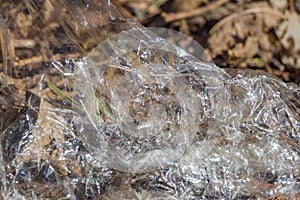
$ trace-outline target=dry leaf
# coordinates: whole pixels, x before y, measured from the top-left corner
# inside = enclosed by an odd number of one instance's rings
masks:
[[[250,8],[237,13],[235,12],[217,23],[211,30],[211,35],[208,40],[212,56],[215,57],[225,52],[228,52],[228,60],[236,60],[234,59],[248,60],[255,56],[255,55],[259,55],[263,60],[267,60],[271,59],[272,54],[268,53],[275,49],[271,49],[273,45],[270,39],[269,32],[277,26],[282,17],[279,13],[271,8],[265,2],[262,4],[252,4],[255,5]],[[229,51],[227,50],[232,49]]]
[[[231,56],[238,58],[250,58],[254,56],[258,51],[259,50],[258,45],[257,39],[253,37],[248,37],[244,46],[242,43],[238,43],[233,49],[229,51],[229,54],[231,54]]]
[[[22,36],[26,38],[28,35],[30,30],[30,26],[31,27],[33,23],[32,16],[30,15],[26,15],[23,13],[19,13],[17,17],[16,24],[20,30],[20,31],[22,35]]]
[[[286,9],[288,5],[288,0],[269,0],[272,6],[277,9],[282,10]]]
[[[287,65],[291,66],[291,67],[296,69],[300,69],[300,54],[299,56],[300,48],[300,36],[299,32],[300,28],[300,16],[298,13],[294,12],[293,13],[287,12],[286,15],[289,19],[285,21],[280,24],[278,28],[275,32],[277,36],[278,36],[283,47],[288,50],[291,55],[284,55],[282,58],[282,62]]]
[[[289,19],[283,22],[282,22],[276,31],[277,36],[280,38],[280,41],[283,46],[287,49],[293,50],[294,52],[300,50],[300,36],[299,32],[300,28],[300,15],[295,12],[291,13],[287,12],[286,15],[288,18]]]

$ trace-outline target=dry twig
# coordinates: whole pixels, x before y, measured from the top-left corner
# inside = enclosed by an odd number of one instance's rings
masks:
[[[14,67],[19,67],[24,66],[28,64],[32,64],[44,62],[50,62],[56,60],[60,60],[62,59],[62,55],[58,54],[51,56],[50,58],[45,55],[34,56],[34,57],[29,58],[17,61],[14,62]],[[80,55],[79,53],[75,53],[73,54],[69,54],[65,57],[70,59],[74,58],[78,58]],[[1,69],[3,67],[1,63],[0,66]]]
[[[198,16],[209,11],[211,11],[219,7],[229,1],[230,0],[221,0],[214,2],[204,7],[201,7],[192,11],[186,12],[173,13],[165,14],[167,13],[162,13],[163,18],[164,18],[167,23],[183,19],[191,18],[197,16]]]
[[[211,34],[215,33],[216,31],[217,30],[225,24],[237,18],[239,18],[246,15],[258,13],[267,13],[275,15],[281,17],[282,19],[286,19],[286,17],[284,14],[277,10],[271,8],[265,7],[254,7],[249,9],[234,13],[228,16],[221,20],[217,23],[211,28],[210,33]]]

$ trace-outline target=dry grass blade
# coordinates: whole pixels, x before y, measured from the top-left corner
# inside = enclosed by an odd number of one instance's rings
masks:
[[[96,95],[95,93],[98,102],[99,110],[102,116],[101,117],[106,120],[108,119],[112,122],[116,122],[116,118],[113,114],[109,105],[104,99],[101,95],[100,91],[96,89]],[[77,110],[82,111],[83,111],[83,109],[81,103],[77,101],[73,98],[67,93],[63,91],[56,86],[52,83],[48,81],[47,84],[47,85],[53,93],[67,101],[74,106]]]
[[[4,73],[6,74],[10,73],[12,69],[11,65],[12,65],[13,58],[15,55],[14,46],[12,40],[11,40],[9,31],[4,22],[6,22],[5,21],[1,15],[0,17],[0,41],[1,45],[2,61],[3,64],[2,65]],[[1,65],[0,63],[0,67],[1,69]]]
[[[66,100],[70,103],[73,103],[71,102],[75,103],[75,105],[79,106],[80,108],[80,104],[78,103],[76,104],[76,102],[74,102],[73,98],[68,94],[64,92],[57,87],[52,83],[48,81],[47,84],[47,85],[51,90],[52,91],[57,95],[62,98]]]

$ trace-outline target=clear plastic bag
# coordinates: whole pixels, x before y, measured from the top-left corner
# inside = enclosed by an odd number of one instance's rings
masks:
[[[207,94],[202,95],[195,90],[202,80],[211,75],[222,77],[222,70],[213,67],[208,63],[200,62],[177,47],[145,28],[126,31],[106,40],[95,48],[78,67],[76,73],[75,91],[80,98],[74,103],[83,105],[85,118],[79,114],[77,127],[86,126],[81,128],[84,141],[96,157],[103,162],[107,162],[109,166],[118,170],[137,173],[149,172],[167,165],[175,161],[187,151],[197,132],[200,123],[199,116],[201,111],[205,105],[204,101]],[[218,87],[213,82],[211,87]]]
[[[199,199],[226,198],[233,199],[266,198],[284,195],[288,198],[298,198],[300,189],[300,88],[293,84],[286,84],[272,76],[246,71],[218,68],[206,56],[191,54],[168,40],[121,15],[110,1],[92,1],[76,2],[63,0],[54,4],[49,1],[43,4],[33,1],[25,1],[20,7],[24,6],[37,24],[33,28],[38,27],[47,44],[48,58],[41,60],[41,72],[34,73],[32,77],[37,87],[30,88],[33,94],[27,93],[26,104],[18,119],[1,133],[1,194],[3,198],[27,199],[56,198],[81,199],[85,198],[104,199]],[[59,16],[52,18],[36,8],[46,6],[49,12],[61,12]],[[0,28],[7,29],[12,26],[12,18]],[[10,63],[11,56],[7,50],[5,58]],[[6,69],[8,82],[11,74]],[[1,33],[9,38],[8,31]]]

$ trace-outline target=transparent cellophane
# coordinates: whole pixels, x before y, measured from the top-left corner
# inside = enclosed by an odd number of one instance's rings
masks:
[[[110,1],[89,1],[79,2],[62,0],[55,2],[26,1],[12,6],[7,6],[7,19],[1,21],[2,38],[1,44],[6,45],[7,52],[2,49],[3,71],[8,80],[14,79],[14,72],[10,72],[20,63],[13,62],[11,42],[25,34],[14,35],[10,32],[18,32],[18,27],[12,25],[18,14],[8,9],[19,9],[32,18],[31,31],[27,37],[39,37],[39,41],[44,41],[29,56],[34,58],[42,55],[41,62],[33,64],[43,66],[29,77],[34,80],[36,86],[29,89],[31,96],[25,101],[26,105],[18,118],[1,132],[1,194],[3,198],[27,199],[32,198],[56,198],[81,199],[85,198],[106,199],[158,199],[267,198],[283,195],[294,199],[300,191],[300,143],[300,91],[298,86],[284,83],[275,77],[250,71],[220,69],[205,56],[198,58],[171,42],[123,16]]]

